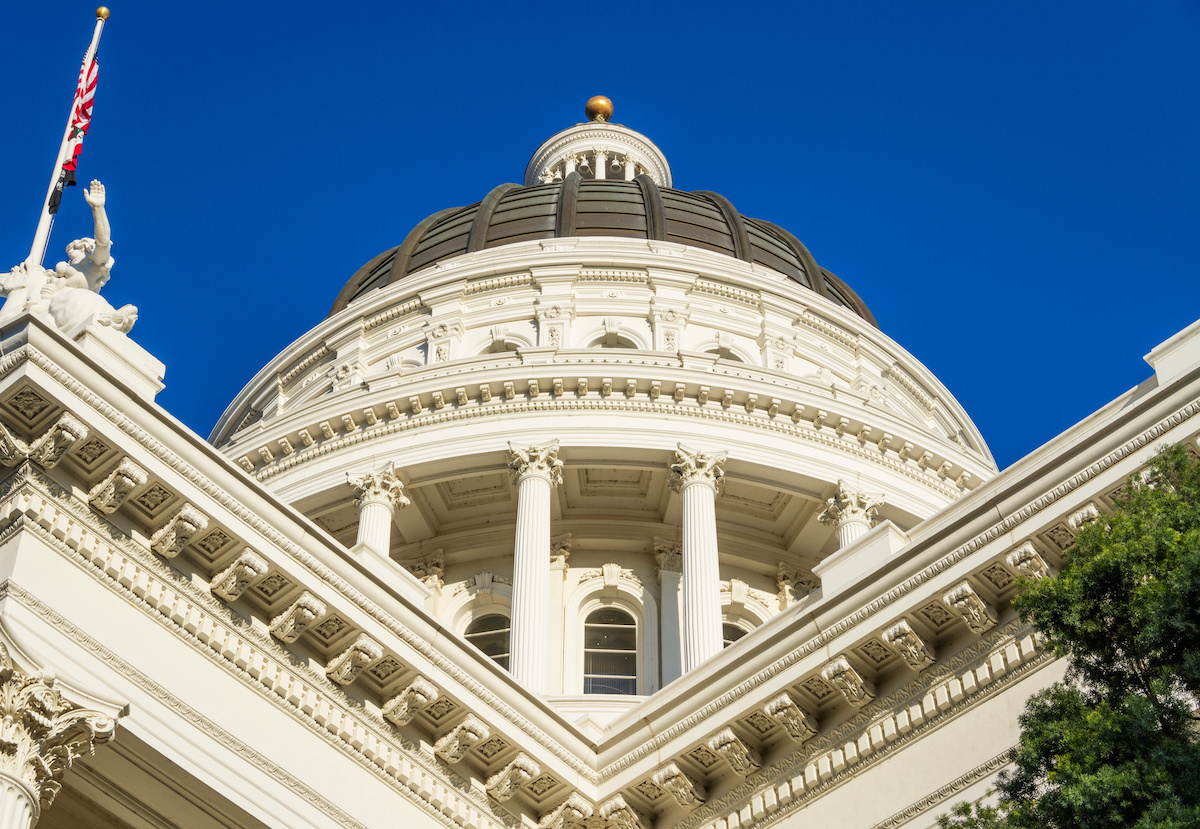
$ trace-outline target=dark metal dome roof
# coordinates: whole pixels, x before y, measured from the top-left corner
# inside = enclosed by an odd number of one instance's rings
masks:
[[[371,290],[388,285],[441,260],[466,253],[523,241],[564,237],[616,236],[674,242],[712,251],[771,268],[825,298],[846,307],[876,326],[874,318],[864,303],[844,282],[818,265],[803,244],[789,232],[769,222],[741,216],[725,197],[704,190],[692,193],[658,187],[650,177],[642,174],[631,181],[584,179],[572,172],[563,181],[526,187],[515,184],[500,185],[478,204],[441,211],[420,222],[399,246],[380,254],[358,270],[344,286],[330,311],[331,316]]]

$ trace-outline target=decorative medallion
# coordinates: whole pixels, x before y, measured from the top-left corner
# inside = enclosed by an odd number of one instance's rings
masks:
[[[761,735],[767,734],[775,727],[776,723],[769,717],[761,711],[755,711],[743,720]]]
[[[270,599],[281,590],[290,585],[291,581],[277,571],[269,575],[258,583],[254,588],[258,592],[268,599]]]
[[[210,559],[214,559],[224,546],[233,540],[231,536],[219,528],[210,532],[193,545],[203,553]]]
[[[719,756],[707,747],[702,745],[697,747],[688,753],[688,756],[701,766],[706,769],[710,768],[720,760]]]
[[[819,676],[814,675],[803,682],[800,686],[819,701],[833,693],[833,689]],[[948,611],[946,616],[950,617]]]
[[[558,782],[554,777],[547,773],[539,776],[527,784],[525,788],[535,797],[540,798],[557,786]]]
[[[876,639],[872,639],[862,645],[858,650],[864,655],[877,665],[887,661],[892,655],[892,651]]]
[[[920,609],[921,615],[931,624],[937,628],[953,620],[953,615],[941,604],[937,602],[933,602]]]
[[[400,662],[389,654],[367,670],[371,674],[382,683],[386,681],[400,670],[402,666]]]
[[[425,712],[429,717],[435,721],[440,720],[452,712],[458,709],[459,706],[451,700],[442,697],[427,708]]]
[[[9,399],[8,403],[27,420],[32,422],[51,405],[31,389],[25,388]]]
[[[997,590],[1003,590],[1015,581],[1013,575],[1004,567],[1001,564],[997,563],[982,571],[982,576],[988,580]]]
[[[477,753],[489,761],[508,747],[508,743],[499,737],[491,737],[476,748]]]
[[[167,490],[160,485],[155,484],[135,499],[136,503],[143,507],[146,511],[152,513],[160,507],[171,498],[171,492]]]
[[[327,642],[340,633],[349,627],[348,623],[335,615],[329,617],[314,628],[314,632]]]
[[[96,437],[88,441],[78,450],[74,454],[84,465],[91,465],[106,452],[110,448]]]
[[[649,801],[653,801],[664,794],[663,790],[651,780],[647,779],[634,786],[635,790]]]

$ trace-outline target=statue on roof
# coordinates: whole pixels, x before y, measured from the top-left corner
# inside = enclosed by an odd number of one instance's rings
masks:
[[[5,298],[0,310],[0,326],[26,313],[49,318],[60,331],[70,338],[74,338],[92,323],[108,326],[122,333],[129,332],[137,318],[137,308],[130,304],[116,310],[98,293],[109,279],[114,260],[110,255],[112,244],[110,227],[105,209],[105,187],[96,179],[83,194],[93,213],[95,237],[74,240],[66,247],[67,261],[60,261],[52,271],[30,260],[17,265],[0,282],[0,292]]]

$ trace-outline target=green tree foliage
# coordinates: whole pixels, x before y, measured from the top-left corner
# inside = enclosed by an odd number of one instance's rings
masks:
[[[1014,606],[1069,665],[1067,679],[1031,697],[1021,718],[1021,739],[1013,754],[1014,767],[1000,777],[996,806],[958,805],[938,822],[945,829],[986,829],[990,827],[1085,827],[1089,829],[1200,827],[1200,513],[1200,463],[1177,445],[1163,452],[1151,463],[1149,479],[1131,478],[1116,512],[1082,528],[1058,578],[1023,583]]]

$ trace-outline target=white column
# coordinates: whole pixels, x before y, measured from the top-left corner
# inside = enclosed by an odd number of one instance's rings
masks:
[[[38,819],[40,810],[37,803],[37,798],[25,782],[6,773],[0,771],[0,829],[30,829]]]
[[[662,644],[662,685],[666,685],[682,676],[682,650],[680,616],[681,572],[681,547],[678,543],[655,537],[655,554],[658,566],[657,573],[660,589],[660,628]]]
[[[516,680],[526,688],[541,695],[547,692],[547,663],[549,659],[548,613],[549,599],[551,495],[553,486],[562,482],[562,463],[557,456],[559,446],[557,441],[545,446],[526,446],[510,443],[510,467],[518,492],[518,498],[514,552],[513,587],[510,623],[510,671]]]
[[[96,745],[114,739],[116,718],[99,711],[77,708],[60,694],[53,671],[24,671],[14,665],[6,648],[0,646],[0,715],[4,724],[3,738],[0,742],[0,829],[29,829],[37,822],[42,806],[49,807],[60,789],[63,777],[75,759],[92,753]]]
[[[871,529],[877,517],[878,508],[884,503],[883,495],[870,495],[850,486],[845,480],[839,480],[837,493],[827,501],[827,505],[818,516],[820,523],[836,525],[840,549],[847,547]]]
[[[679,445],[675,462],[672,467],[671,487],[680,492],[683,500],[682,517],[682,614],[683,672],[689,672],[722,650],[720,584],[715,511],[715,500],[723,485],[725,453],[704,453]]]
[[[395,474],[393,465],[389,463],[384,469],[370,471],[361,476],[347,475],[348,483],[354,488],[356,497],[355,504],[358,510],[359,523],[356,547],[364,547],[385,558],[389,557],[393,514],[395,510],[408,504],[409,500],[403,493],[403,485]]]
[[[595,178],[601,180],[607,178],[607,155],[605,151],[597,149],[595,152]]]

